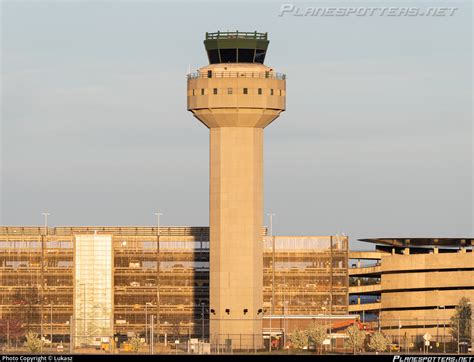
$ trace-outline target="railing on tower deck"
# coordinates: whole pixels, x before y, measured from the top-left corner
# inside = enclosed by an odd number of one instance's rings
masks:
[[[282,80],[286,80],[286,75],[282,73],[270,72],[233,72],[229,71],[219,72],[207,71],[209,72],[200,72],[190,73],[186,75],[188,80],[200,78],[264,78]]]
[[[217,31],[219,32],[211,33],[207,33],[206,31],[206,40],[215,39],[250,39],[267,40],[268,36],[267,33],[249,32],[241,32],[237,31],[233,32],[223,32]]]

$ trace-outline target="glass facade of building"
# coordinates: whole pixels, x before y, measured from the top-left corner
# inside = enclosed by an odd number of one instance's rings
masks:
[[[112,235],[96,235],[75,235],[74,290],[74,311],[73,318],[75,329],[75,346],[100,346],[101,342],[107,342],[113,338],[113,270],[112,266],[113,260]]]
[[[72,334],[75,346],[97,344],[101,338],[117,337],[123,341],[135,333],[143,337],[150,328],[149,321],[152,314],[155,319],[154,333],[163,340],[165,333],[170,342],[182,336],[208,336],[209,300],[209,227],[161,227],[159,233],[157,227],[61,227],[44,229],[37,227],[0,227],[0,320],[23,325],[21,333],[32,330],[47,337],[52,333],[54,342],[67,341]],[[273,315],[347,315],[348,271],[347,267],[348,239],[344,236],[282,236],[268,237],[264,228],[261,236],[264,244],[263,266],[264,284],[263,310],[267,317],[273,309]]]

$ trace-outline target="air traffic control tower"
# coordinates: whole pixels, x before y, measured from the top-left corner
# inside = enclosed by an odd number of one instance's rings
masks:
[[[210,130],[210,318],[210,339],[214,343],[239,345],[244,348],[259,348],[262,344],[263,286],[263,247],[262,243],[263,217],[263,130],[285,110],[286,85],[285,76],[264,64],[269,41],[266,32],[227,32],[207,33],[204,43],[210,64],[187,76],[187,106],[189,111]]]

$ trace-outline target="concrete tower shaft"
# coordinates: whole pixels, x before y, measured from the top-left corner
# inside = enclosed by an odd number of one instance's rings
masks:
[[[258,62],[246,63],[231,62],[211,64],[201,68],[195,73],[188,75],[188,110],[210,129],[210,328],[211,340],[222,343],[230,339],[246,348],[260,347],[262,343],[263,287],[263,250],[262,237],[263,215],[263,129],[285,110],[285,76]],[[232,42],[226,42],[226,52],[217,54],[223,57],[232,50]],[[253,54],[245,47],[246,53],[236,48],[234,54]],[[236,46],[247,46],[241,38]]]

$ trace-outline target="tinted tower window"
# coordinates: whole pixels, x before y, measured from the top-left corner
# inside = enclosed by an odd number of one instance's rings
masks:
[[[221,63],[225,63],[234,62],[234,64],[237,60],[237,50],[235,49],[220,49],[221,61]]]
[[[255,50],[253,49],[239,49],[238,52],[238,62],[247,63],[253,63]]]
[[[255,55],[255,62],[257,63],[261,63],[263,64],[265,57],[266,51],[264,50],[257,49]]]
[[[219,63],[219,56],[217,48],[212,50],[208,50],[208,55],[210,63],[210,64],[214,64]]]

